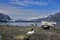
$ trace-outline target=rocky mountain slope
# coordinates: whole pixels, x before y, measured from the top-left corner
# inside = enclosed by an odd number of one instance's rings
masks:
[[[0,22],[7,22],[5,21],[11,20],[11,19],[8,15],[1,13],[0,14]]]
[[[53,15],[49,15],[48,17],[36,19],[33,21],[51,21],[60,22],[60,13],[56,13]]]

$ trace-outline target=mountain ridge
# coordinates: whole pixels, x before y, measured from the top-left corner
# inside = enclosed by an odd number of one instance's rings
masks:
[[[60,22],[60,13],[55,13],[54,15],[50,15],[44,18],[40,18],[33,20],[36,21],[51,21]]]
[[[7,22],[7,21],[12,19],[7,15],[3,13],[0,13],[0,22]]]

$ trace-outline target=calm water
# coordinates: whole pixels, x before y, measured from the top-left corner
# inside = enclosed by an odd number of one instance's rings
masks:
[[[22,26],[30,26],[31,24],[35,24],[36,23],[38,27],[41,27],[41,22],[9,22],[5,23],[0,23],[0,25],[11,25]],[[55,27],[60,29],[60,22],[56,22],[58,23],[55,25]]]
[[[38,27],[39,26],[41,25],[41,22],[6,22],[8,23],[0,23],[0,25],[12,25],[23,26],[30,26],[31,24],[35,24],[36,23]]]

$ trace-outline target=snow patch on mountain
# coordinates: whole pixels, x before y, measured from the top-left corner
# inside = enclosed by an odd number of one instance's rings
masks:
[[[44,18],[49,17],[47,16],[40,16],[36,17],[32,17],[27,19],[28,20],[34,20]]]

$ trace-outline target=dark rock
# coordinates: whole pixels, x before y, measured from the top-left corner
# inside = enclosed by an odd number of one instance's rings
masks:
[[[11,20],[11,19],[8,15],[1,13],[0,14],[0,22],[7,22],[5,21]]]

